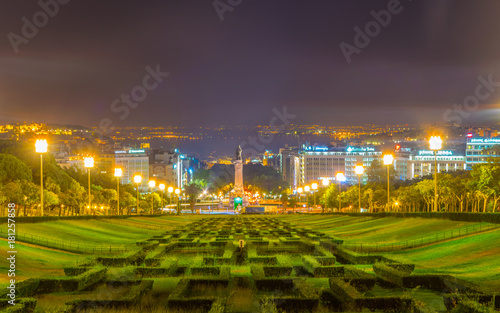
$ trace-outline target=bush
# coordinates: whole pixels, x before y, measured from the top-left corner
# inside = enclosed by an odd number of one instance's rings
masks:
[[[195,276],[219,276],[220,274],[220,267],[210,266],[205,266],[201,267],[191,267],[191,274]]]
[[[376,274],[382,279],[399,286],[402,287],[404,286],[402,277],[406,276],[405,272],[399,270],[384,263],[377,263],[373,265],[373,269]]]
[[[92,269],[91,267],[65,267],[64,270],[65,275],[70,277],[73,276],[77,276],[82,274]]]
[[[303,266],[306,271],[316,277],[331,277],[344,276],[344,268],[340,266],[322,266],[314,257],[305,255],[302,259],[304,266]]]
[[[351,266],[344,266],[345,275],[344,280],[349,283],[359,291],[371,290],[374,286],[376,282],[376,278],[373,276],[361,270],[355,268]]]
[[[266,277],[273,277],[290,276],[292,272],[293,268],[290,266],[291,267],[279,266],[264,266],[263,269],[264,273]]]
[[[0,309],[2,312],[9,313],[29,313],[34,312],[37,303],[37,299],[33,298],[16,298],[15,303],[15,305],[11,305],[8,301],[11,299],[6,299],[0,300]]]

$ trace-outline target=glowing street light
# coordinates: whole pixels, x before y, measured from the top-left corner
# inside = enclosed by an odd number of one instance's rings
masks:
[[[177,201],[176,202],[177,206],[177,210],[178,214],[180,213],[179,206],[179,195],[181,191],[179,188],[176,188],[175,191]]]
[[[387,154],[383,156],[383,161],[384,165],[387,165],[387,207],[389,210],[390,206],[390,181],[389,176],[390,166],[393,164],[394,158],[392,154]]]
[[[340,172],[339,171],[336,175],[336,180],[338,181],[339,185],[339,213],[341,209],[341,182],[344,181],[345,181],[345,177],[344,173]]]
[[[431,136],[429,140],[429,143],[430,149],[434,151],[434,157],[435,165],[434,169],[435,183],[435,188],[434,207],[434,211],[438,210],[437,202],[438,198],[437,191],[437,150],[441,150],[442,148],[442,140],[440,136]]]
[[[318,188],[318,184],[316,183],[312,183],[311,186],[312,191],[313,189],[314,201],[314,207],[316,207],[316,198],[315,193],[316,195],[316,191]]]
[[[301,197],[303,190],[303,188],[302,187],[298,187],[297,190],[297,191],[299,195],[299,203],[301,201]]]
[[[167,188],[167,190],[169,194],[169,205],[171,205],[171,195],[174,190],[174,188],[170,186],[170,187]]]
[[[364,167],[361,165],[359,165],[354,168],[355,172],[358,176],[359,191],[358,198],[358,204],[360,211],[361,209],[361,186],[360,188],[361,176],[362,176],[364,172]]]
[[[306,197],[306,204],[308,209],[309,209],[308,198],[308,194],[310,190],[310,186],[305,186],[304,189]]]
[[[87,168],[88,174],[88,202],[89,210],[91,207],[91,198],[90,179],[90,169],[94,167],[94,158],[92,157],[85,157],[84,160],[84,167]],[[95,211],[94,212],[95,214]]]
[[[138,213],[139,207],[139,185],[142,181],[142,176],[140,175],[135,175],[134,177],[134,181],[137,185],[137,193],[136,210],[136,214]],[[130,216],[130,211],[129,214]]]
[[[115,168],[114,172],[114,176],[117,178],[117,215],[120,215],[120,208],[119,199],[120,201],[119,194],[119,186],[120,178],[121,178],[123,173],[121,168]]]
[[[154,201],[153,188],[154,188],[156,184],[154,180],[150,180],[148,184],[149,185],[152,199],[152,214],[154,214]]]
[[[44,206],[43,195],[43,153],[46,153],[48,149],[48,144],[46,139],[37,139],[35,143],[36,152],[41,154],[40,155],[40,165],[41,163],[40,172],[41,172],[40,177],[40,182],[41,206],[41,216],[45,215],[44,214],[44,209],[43,204]]]
[[[162,205],[161,203],[162,208],[162,212],[163,212],[164,204],[164,197],[165,183],[164,185],[163,183],[159,185],[159,189],[162,190]]]

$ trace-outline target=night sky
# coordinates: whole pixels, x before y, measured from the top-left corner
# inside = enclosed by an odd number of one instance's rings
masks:
[[[152,0],[132,1],[62,0],[57,13],[45,20],[37,1],[3,0],[0,12],[0,123],[29,121],[96,126],[104,119],[115,125],[126,126],[215,126],[223,124],[268,124],[273,115],[272,109],[286,106],[289,113],[297,115],[292,123],[301,124],[340,125],[370,123],[405,123],[444,122],[443,114],[475,93],[479,75],[500,82],[500,1],[484,0],[401,0],[390,19],[360,52],[352,54],[349,64],[340,47],[341,42],[354,46],[355,26],[364,29],[367,23],[375,24],[371,11],[387,10],[395,1],[355,0],[219,0],[220,11],[232,3],[231,9],[219,14],[211,0]],[[490,90],[483,88],[479,105],[468,106],[469,110],[447,114],[464,125],[478,121],[496,122],[499,116],[500,86],[492,85]],[[147,67],[166,73],[157,80],[145,79],[151,90],[137,88],[138,100],[129,105],[116,100],[140,86],[148,72]],[[38,18],[38,34],[23,35],[24,16],[31,22],[34,16]],[[56,0],[42,0],[49,4]]]

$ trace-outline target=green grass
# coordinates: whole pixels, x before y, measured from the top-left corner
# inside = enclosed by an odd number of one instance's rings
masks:
[[[54,250],[23,244],[18,242],[16,245],[16,283],[28,278],[48,278],[46,277],[56,278],[65,277],[63,267],[68,266],[73,266],[77,261],[85,259],[87,257],[67,252]],[[0,286],[5,287],[10,279],[6,274],[8,273],[9,264],[6,259],[6,249],[2,249],[2,254],[0,262],[0,272],[5,274],[0,276]],[[7,241],[1,240],[2,245],[7,246]]]
[[[17,228],[16,230],[19,235],[28,236],[37,236],[50,240],[71,242],[76,244],[87,245],[112,245],[129,244],[152,237],[154,235],[161,233],[161,231],[155,231],[108,223],[97,220],[65,220],[58,221],[39,223],[16,224]]]
[[[480,234],[436,244],[420,248],[387,254],[391,256],[397,256],[417,265],[414,273],[423,274],[431,273],[436,274],[449,274],[478,284],[483,287],[496,291],[500,290],[500,230]]]

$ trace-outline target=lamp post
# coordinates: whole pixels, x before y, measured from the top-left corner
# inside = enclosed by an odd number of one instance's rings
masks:
[[[359,196],[358,202],[359,210],[361,210],[361,183],[360,185],[361,180],[361,176],[362,176],[364,172],[364,167],[361,165],[359,165],[355,167],[355,172],[358,176],[359,191],[358,198]]]
[[[148,184],[149,184],[151,196],[152,198],[152,209],[151,211],[153,215],[154,213],[154,198],[153,191],[156,184],[154,180],[150,180]]]
[[[339,185],[339,213],[341,209],[341,182],[345,180],[345,176],[342,172],[338,172],[336,175],[336,180],[338,181]]]
[[[171,205],[171,196],[173,195],[171,195],[174,190],[174,188],[170,186],[167,190],[169,194],[169,205]]]
[[[177,201],[176,200],[177,208],[177,213],[180,214],[181,210],[179,208],[179,199],[180,189],[178,188],[174,190],[176,191],[175,192]]]
[[[390,166],[393,164],[394,158],[392,154],[387,154],[383,156],[383,161],[384,165],[387,165],[387,209],[390,209],[390,177],[389,179]]]
[[[114,173],[114,175],[117,179],[117,215],[120,215],[120,211],[119,194],[119,185],[120,179],[122,176],[122,169],[120,168],[115,168]]]
[[[88,203],[89,211],[91,208],[91,192],[90,185],[91,187],[90,180],[90,167],[91,169],[94,165],[94,158],[92,157],[85,157],[84,160],[84,167],[87,168],[88,174]],[[95,211],[94,212],[95,214]]]
[[[137,192],[136,209],[136,214],[138,213],[139,207],[139,184],[141,183],[142,179],[141,175],[135,175],[134,178],[134,182],[136,183],[137,187]],[[130,211],[129,214],[130,216]]]
[[[316,209],[316,191],[318,188],[318,184],[316,183],[312,183],[311,188],[313,190],[314,202],[314,206]]]
[[[435,213],[438,209],[437,200],[438,200],[437,187],[437,150],[440,150],[442,147],[442,140],[440,136],[431,136],[429,140],[429,143],[430,149],[434,151],[434,157],[435,165],[434,169],[435,183],[434,207],[434,208]]]
[[[330,182],[328,178],[325,178],[322,180],[322,184],[325,188],[329,186]],[[323,214],[325,211],[326,203],[325,203],[322,209]]]
[[[161,208],[162,206],[162,211],[163,213],[164,203],[164,196],[165,184],[161,184],[160,183],[159,188],[162,192],[162,201]]]
[[[308,210],[309,212],[308,198],[308,194],[310,190],[310,187],[309,186],[305,186],[304,189],[306,197],[307,212]]]
[[[44,209],[43,204],[44,206],[43,195],[43,153],[46,153],[48,149],[48,144],[46,139],[37,139],[35,144],[36,152],[41,154],[40,155],[40,165],[41,163],[40,170],[40,193],[41,205],[40,203],[41,209],[41,216],[45,215],[44,214]]]
[[[297,191],[299,195],[299,203],[301,201],[301,197],[303,190],[303,188],[302,187],[298,187],[297,190]]]

